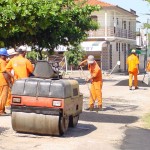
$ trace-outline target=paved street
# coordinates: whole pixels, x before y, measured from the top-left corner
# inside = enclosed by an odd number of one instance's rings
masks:
[[[69,128],[66,134],[62,137],[58,137],[44,136],[29,134],[17,133],[12,130],[11,125],[11,120],[10,116],[0,116],[0,150],[15,150],[19,149],[24,150],[62,150],[92,150],[90,149],[99,150],[150,150],[150,141],[149,143],[150,135],[150,130],[143,128],[143,123],[141,118],[145,113],[150,112],[150,88],[146,84],[141,82],[144,75],[139,75],[140,83],[139,89],[130,91],[128,88],[128,76],[122,75],[118,75],[104,76],[103,91],[103,103],[104,111],[100,112],[92,111],[94,112],[85,111],[81,114],[79,122],[76,128]],[[88,86],[82,78],[82,76],[78,73],[74,72],[69,78],[76,78],[79,82],[80,86],[80,90],[84,95],[84,103],[83,107],[86,108],[88,103],[88,99],[89,95]]]

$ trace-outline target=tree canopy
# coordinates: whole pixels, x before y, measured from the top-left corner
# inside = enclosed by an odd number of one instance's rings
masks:
[[[43,48],[47,48],[50,52],[54,50],[54,48],[60,45],[68,46],[69,45],[75,45],[79,43],[84,40],[87,36],[87,31],[91,30],[95,30],[98,28],[98,24],[92,20],[91,15],[92,12],[101,10],[99,6],[91,6],[84,3],[86,2],[79,2],[72,0],[1,0],[0,3],[0,47],[4,46],[8,47],[10,46],[15,47],[19,45],[25,44],[30,45],[33,47]]]
[[[76,66],[75,67],[79,65],[79,63],[83,58],[86,54],[86,52],[82,49],[80,45],[76,45],[76,46],[68,48],[68,52],[67,50],[64,54],[66,56],[68,64],[72,66]]]

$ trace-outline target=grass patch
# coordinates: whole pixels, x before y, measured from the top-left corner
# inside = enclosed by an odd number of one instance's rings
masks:
[[[147,114],[146,113],[142,119],[144,123],[144,127],[148,129],[150,129],[150,113]]]

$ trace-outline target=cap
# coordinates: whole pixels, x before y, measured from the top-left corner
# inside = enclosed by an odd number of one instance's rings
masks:
[[[88,62],[88,64],[90,64],[94,63],[94,59],[95,60],[93,55],[89,55],[87,60]]]
[[[19,52],[23,52],[27,50],[27,47],[25,46],[22,46],[18,47],[17,51]]]
[[[131,53],[136,53],[136,51],[137,50],[133,49],[132,48]]]
[[[15,51],[13,47],[12,49],[8,49],[7,51],[9,55],[14,55],[19,53]]]

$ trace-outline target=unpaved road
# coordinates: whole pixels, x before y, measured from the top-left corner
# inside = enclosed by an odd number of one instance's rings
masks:
[[[104,111],[100,112],[91,112],[85,111],[81,114],[79,122],[76,128],[70,128],[64,136],[60,137],[43,136],[30,134],[17,133],[12,129],[11,124],[11,116],[0,116],[0,150],[92,150],[90,149],[99,150],[150,150],[150,130],[144,129],[142,124],[141,118],[146,112],[150,112],[150,88],[144,83],[140,82],[140,89],[130,91],[127,86],[128,82],[128,76],[120,75],[114,75],[110,77],[104,77],[103,94],[103,101]],[[86,83],[77,76],[76,80],[79,80],[80,86],[80,90],[84,95],[84,108],[87,107],[89,93],[88,88]],[[143,76],[138,76],[142,80]]]

